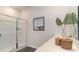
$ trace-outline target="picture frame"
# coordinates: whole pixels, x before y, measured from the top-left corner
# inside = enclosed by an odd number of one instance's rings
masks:
[[[45,29],[45,20],[44,16],[41,17],[33,18],[33,30],[36,31],[44,31]]]

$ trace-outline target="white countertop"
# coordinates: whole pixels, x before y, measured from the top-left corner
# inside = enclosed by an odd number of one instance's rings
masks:
[[[68,50],[64,49],[59,46],[55,44],[55,37],[57,36],[55,36],[49,40],[44,44],[35,51],[36,52],[70,52],[79,51],[79,50],[76,45],[73,39],[73,43],[72,50]]]

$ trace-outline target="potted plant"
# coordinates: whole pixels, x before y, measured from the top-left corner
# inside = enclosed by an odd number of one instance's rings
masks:
[[[66,29],[66,25],[72,24],[70,25],[72,25],[74,29],[74,33],[73,36],[73,38],[75,33],[76,35],[76,31],[75,24],[77,24],[77,19],[76,14],[72,12],[73,13],[67,13],[65,17],[63,22],[64,26],[64,31]],[[70,37],[72,36],[71,34]],[[72,29],[71,28],[71,30],[72,30]],[[65,35],[66,35],[66,34],[65,33]]]
[[[61,21],[62,20],[57,17],[56,19],[56,23],[58,26],[62,26],[63,31],[62,35],[65,36],[66,36],[65,32],[66,26],[70,24],[73,25],[74,31],[75,33],[74,32],[73,36],[74,37],[74,34],[77,34],[76,33],[75,23],[76,25],[77,23],[77,19],[76,14],[72,12],[73,13],[67,13],[65,17],[64,18],[63,22]],[[63,27],[64,24],[64,29]],[[72,36],[71,34],[70,37]]]

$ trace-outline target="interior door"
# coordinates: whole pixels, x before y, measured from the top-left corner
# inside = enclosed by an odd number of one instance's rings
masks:
[[[27,43],[26,38],[27,35],[25,34],[27,33],[26,30],[26,21],[22,20],[19,20],[18,23],[18,31],[17,29],[18,33],[17,35],[18,37],[18,46],[19,48],[25,46],[26,46],[26,41]]]
[[[10,51],[16,49],[16,22],[14,21],[15,19],[11,17],[1,16],[0,17],[0,52],[4,51],[2,52],[7,51],[5,52]]]

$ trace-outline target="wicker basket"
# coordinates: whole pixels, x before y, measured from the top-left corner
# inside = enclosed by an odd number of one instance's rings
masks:
[[[71,38],[67,37],[56,37],[55,40],[55,44],[60,46],[65,49],[70,50],[72,49],[72,45],[73,41]]]
[[[60,37],[56,37],[55,40],[55,44],[57,45],[61,45],[61,38]]]
[[[61,47],[65,49],[70,50],[72,49],[72,43],[73,41],[69,38],[62,38],[61,41]]]

